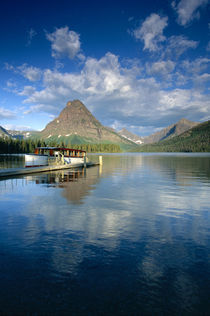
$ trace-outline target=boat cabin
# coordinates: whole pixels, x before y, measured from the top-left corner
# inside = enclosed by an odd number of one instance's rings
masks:
[[[84,158],[82,157],[86,156],[86,151],[75,149],[66,148],[60,147],[37,147],[34,152],[34,154],[38,155],[42,155],[52,157],[56,157],[60,155],[62,155],[65,157]]]

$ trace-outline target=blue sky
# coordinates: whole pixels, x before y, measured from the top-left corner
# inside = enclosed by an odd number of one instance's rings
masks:
[[[202,122],[210,119],[210,0],[161,0],[135,1],[131,0],[111,1],[66,1],[62,0],[56,1],[24,1],[9,0],[1,3],[0,16],[0,38],[1,42],[0,61],[1,68],[0,85],[0,125],[6,128],[20,130],[42,130],[47,123],[56,117],[69,100],[80,99],[102,124],[118,129],[125,128],[142,136],[150,134],[177,121],[182,118]]]

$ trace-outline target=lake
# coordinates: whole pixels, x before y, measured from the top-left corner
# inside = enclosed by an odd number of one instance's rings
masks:
[[[7,179],[1,179],[0,184],[0,314],[7,315],[143,315],[210,315],[210,154],[138,154],[111,154],[103,155],[103,166],[30,175]],[[5,167],[20,166],[24,163],[22,156],[5,157],[1,155],[0,164]],[[91,159],[97,159],[97,155],[93,155]]]

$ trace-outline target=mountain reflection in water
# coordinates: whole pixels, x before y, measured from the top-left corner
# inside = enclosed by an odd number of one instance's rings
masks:
[[[210,155],[158,154],[103,155],[103,166],[84,169],[68,170],[50,173],[43,173],[0,181],[1,210],[0,215],[0,278],[1,282],[0,295],[0,313],[16,314],[20,311],[27,314],[124,315],[151,315],[155,314],[180,315],[205,315],[210,309],[209,301],[210,267],[209,255],[210,251],[210,197]]]

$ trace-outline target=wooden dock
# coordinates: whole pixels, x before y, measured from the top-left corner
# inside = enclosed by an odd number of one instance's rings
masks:
[[[62,165],[51,165],[35,167],[21,168],[16,168],[0,169],[0,178],[5,177],[16,176],[28,174],[38,173],[43,172],[47,172],[61,170],[67,169],[78,168],[84,167],[84,163],[79,163],[75,164],[71,164],[73,165],[68,164]],[[99,163],[90,162],[86,162],[86,167],[89,167],[99,165]]]

